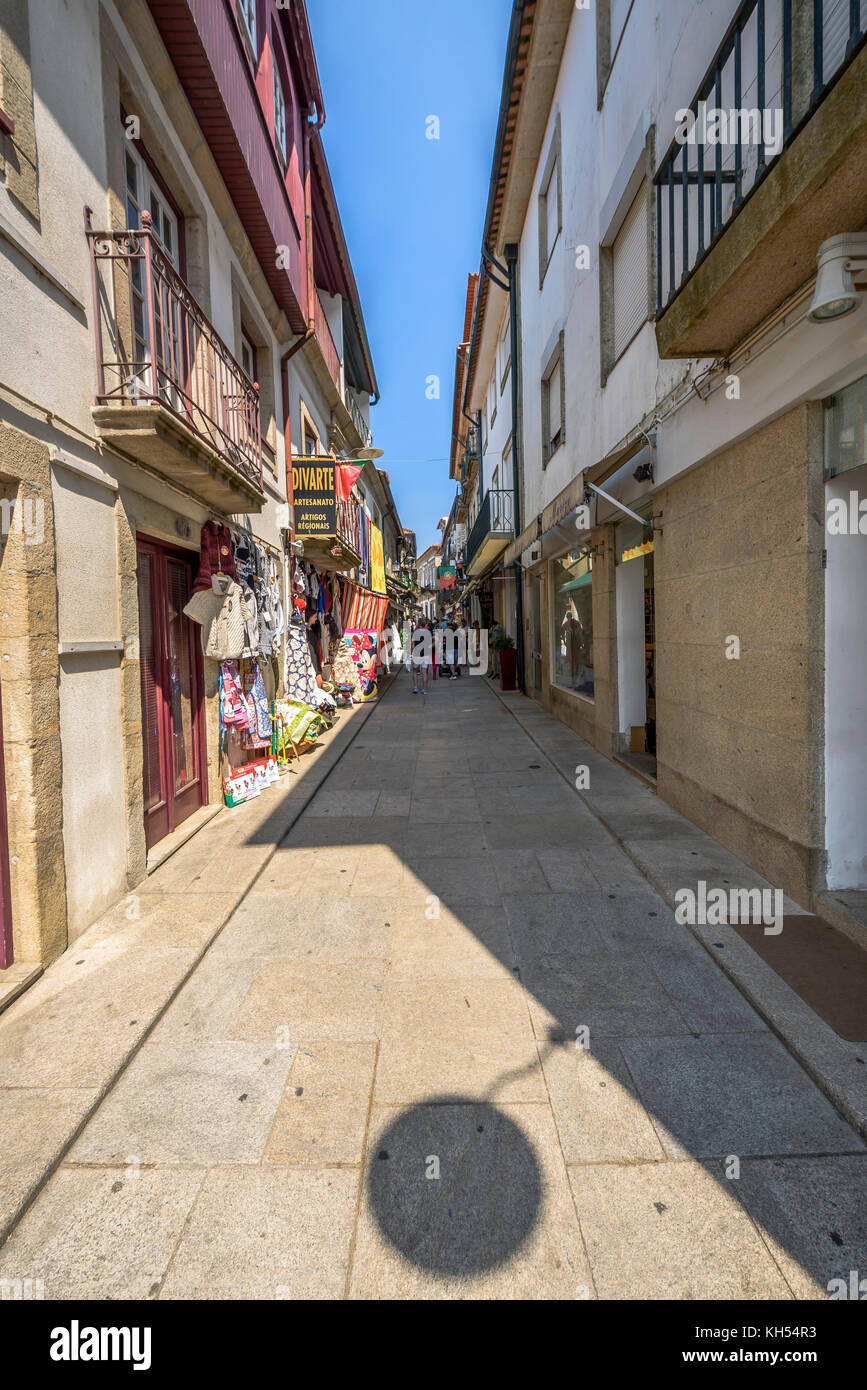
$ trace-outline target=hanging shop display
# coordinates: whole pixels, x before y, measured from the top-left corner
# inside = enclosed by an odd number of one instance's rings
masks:
[[[380,632],[375,627],[361,630],[346,629],[343,636],[343,647],[356,669],[358,697],[360,702],[368,702],[377,698],[378,694],[377,670]]]
[[[262,794],[335,723],[340,706],[374,700],[378,694],[380,640],[390,602],[386,589],[382,534],[358,508],[358,551],[362,558],[353,581],[294,555],[286,560],[243,529],[213,519],[203,526],[199,569],[185,614],[200,626],[204,656],[218,663],[219,746],[223,789],[227,806],[236,806]],[[288,612],[281,599],[281,563],[287,563]],[[311,489],[322,481],[324,496],[334,484],[331,479],[309,478]],[[371,576],[383,591],[375,593],[359,580]]]
[[[380,632],[384,625],[389,602],[388,596],[375,594],[365,587],[352,581],[346,581],[344,585],[342,612],[344,629],[376,629]]]
[[[373,592],[380,594],[386,594],[386,580],[382,532],[377,526],[370,524],[370,587]]]

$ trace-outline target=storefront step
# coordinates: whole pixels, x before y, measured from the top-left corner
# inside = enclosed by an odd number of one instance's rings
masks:
[[[174,831],[154,846],[149,852],[147,858],[147,871],[148,875],[154,872],[204,827],[225,811],[225,807],[222,802],[206,805],[189,817]]]
[[[36,980],[42,973],[42,968],[39,964],[27,963],[10,965],[6,970],[0,971],[0,1014],[6,1008]]]
[[[863,948],[867,950],[867,891],[849,890],[830,890],[816,896],[815,911],[823,919]]]

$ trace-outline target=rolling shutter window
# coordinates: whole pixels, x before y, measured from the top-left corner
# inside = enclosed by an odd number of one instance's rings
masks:
[[[613,321],[613,343],[615,360],[621,355],[648,315],[648,280],[646,183],[642,185],[612,245]]]

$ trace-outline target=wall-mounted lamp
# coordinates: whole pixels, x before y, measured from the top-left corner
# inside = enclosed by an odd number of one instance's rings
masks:
[[[867,275],[867,235],[838,234],[824,241],[817,254],[818,274],[808,318],[815,322],[827,322],[847,315],[858,307],[859,292],[855,284],[855,275]]]

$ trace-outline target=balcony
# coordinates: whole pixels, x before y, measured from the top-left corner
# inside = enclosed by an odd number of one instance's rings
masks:
[[[351,417],[352,423],[361,442],[361,447],[368,448],[372,442],[372,433],[355,398],[352,388],[346,384],[344,391],[344,402]]]
[[[351,451],[369,446],[372,436],[345,377],[344,363],[334,338],[321,298],[317,293],[314,303],[314,338],[309,350],[309,358],[315,374],[332,411],[332,424],[330,444],[336,451]]]
[[[839,232],[860,230],[867,217],[867,0],[742,0],[690,107],[692,130],[679,129],[655,174],[657,229],[657,340],[662,357],[726,355],[816,273],[816,250],[825,238]]]
[[[168,259],[150,225],[150,214],[144,211],[141,230],[107,232],[87,230],[91,259],[98,376],[97,403],[92,412],[100,436],[175,484],[180,484],[210,507],[226,513],[258,513],[264,505],[259,393],[215,330]]]
[[[514,537],[513,510],[513,496],[511,491],[499,489],[487,492],[475,522],[472,527],[466,545],[466,575],[471,578],[482,575],[500,556]]]
[[[321,299],[317,293],[314,303],[315,336],[320,348],[329,377],[336,390],[342,395],[342,366],[339,353],[334,340]]]

